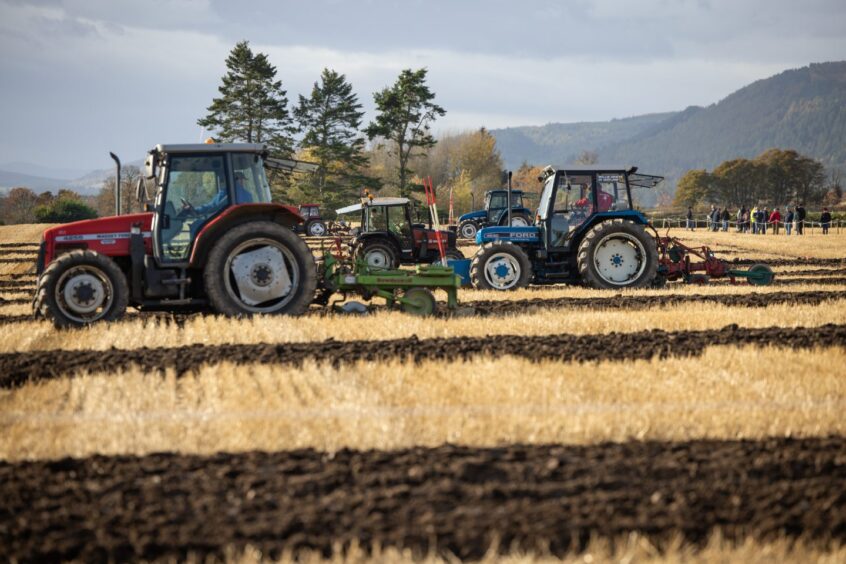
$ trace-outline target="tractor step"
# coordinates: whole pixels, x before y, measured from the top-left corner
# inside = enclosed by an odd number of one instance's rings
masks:
[[[191,283],[191,277],[185,277],[183,278],[179,278],[165,279],[160,282],[164,285],[182,285]]]

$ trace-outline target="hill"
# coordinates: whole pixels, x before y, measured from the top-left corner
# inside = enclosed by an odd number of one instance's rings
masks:
[[[599,122],[553,123],[542,126],[523,126],[494,130],[490,131],[495,137],[506,164],[510,168],[517,168],[524,162],[543,164],[571,162],[581,151],[588,149],[599,150],[623,139],[629,139],[650,130],[675,115],[675,111]]]
[[[735,92],[719,102],[704,108],[693,106],[679,112],[604,122],[611,128],[624,122],[645,127],[615,128],[616,138],[584,136],[576,140],[559,132],[570,132],[582,124],[552,124],[538,128],[514,128],[492,131],[509,166],[519,165],[524,159],[536,164],[571,162],[582,149],[597,150],[601,162],[620,162],[638,164],[642,170],[667,175],[669,188],[682,173],[693,168],[712,168],[723,161],[737,156],[754,157],[770,147],[792,148],[821,161],[826,167],[846,169],[846,77],[846,62],[830,62],[789,70],[769,78],[757,81]],[[522,133],[530,140],[520,145],[515,131]],[[535,139],[546,140],[539,150]],[[601,129],[601,124],[590,124],[594,129]],[[564,159],[553,159],[560,154]]]

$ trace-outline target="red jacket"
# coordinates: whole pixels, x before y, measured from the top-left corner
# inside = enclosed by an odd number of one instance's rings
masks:
[[[780,212],[776,211],[773,211],[770,216],[769,218],[769,222],[771,223],[780,222],[782,218]]]

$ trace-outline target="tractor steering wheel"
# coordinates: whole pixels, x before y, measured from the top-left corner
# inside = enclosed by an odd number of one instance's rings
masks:
[[[184,198],[180,198],[180,200],[183,206],[183,210],[182,211],[190,214],[194,214],[197,212],[196,211],[193,205],[188,201]]]

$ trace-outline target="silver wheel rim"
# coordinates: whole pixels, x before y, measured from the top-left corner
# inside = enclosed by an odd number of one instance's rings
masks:
[[[521,217],[512,217],[511,224],[511,226],[516,227],[527,227],[528,223],[525,218]]]
[[[465,224],[461,229],[462,236],[469,239],[475,237],[477,231],[475,226],[471,224]]]
[[[284,308],[294,297],[300,282],[300,269],[294,255],[288,247],[276,240],[265,238],[258,238],[243,242],[230,252],[224,266],[225,289],[230,298],[235,300],[244,311],[256,313],[272,313]]]
[[[632,235],[625,233],[614,233],[605,236],[597,244],[593,259],[596,272],[601,279],[609,284],[617,286],[626,286],[639,279],[643,273],[646,266],[646,251],[639,239]]]
[[[315,236],[322,236],[325,232],[325,226],[321,223],[317,222],[310,225],[309,229],[310,235]]]
[[[101,319],[109,310],[114,300],[114,292],[111,280],[102,270],[94,266],[84,265],[71,268],[61,275],[55,287],[55,301],[64,316],[78,323],[90,323]]]
[[[509,253],[501,252],[492,255],[486,262],[484,266],[484,276],[489,285],[495,289],[500,290],[506,290],[512,288],[519,282],[522,272],[520,263],[514,256]]]
[[[365,252],[365,261],[368,267],[385,269],[389,268],[391,260],[388,252],[380,248],[374,248]]]

